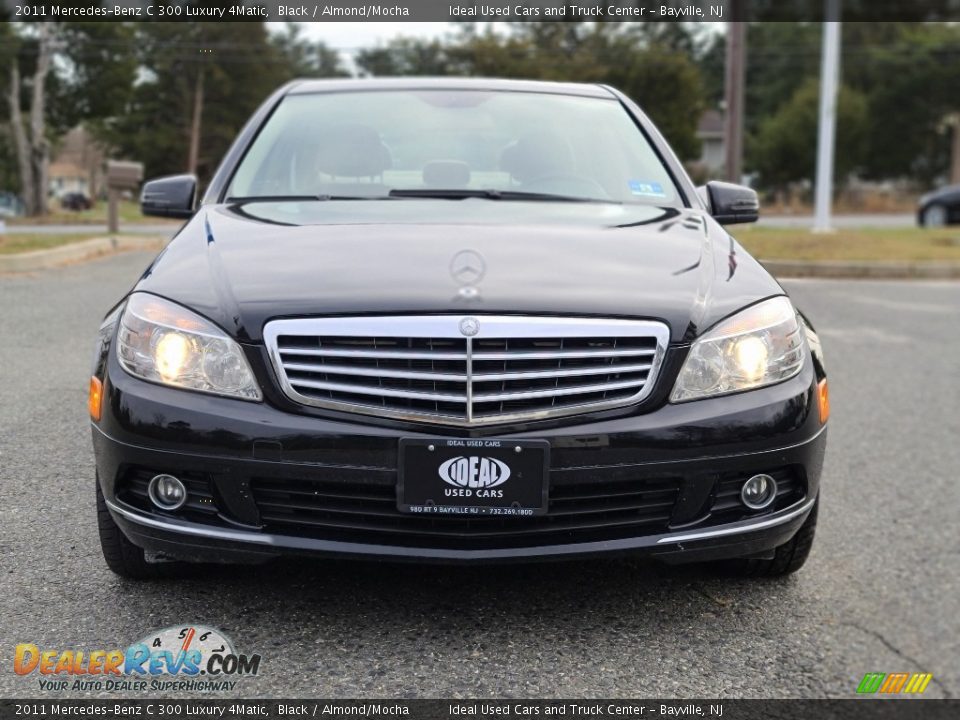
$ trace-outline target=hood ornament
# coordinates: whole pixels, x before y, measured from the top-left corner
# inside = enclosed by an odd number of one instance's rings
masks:
[[[462,335],[466,337],[472,337],[477,335],[480,328],[478,319],[472,316],[468,316],[461,319],[459,323],[459,329]]]
[[[455,254],[450,263],[450,273],[454,280],[461,286],[474,286],[482,280],[486,272],[486,264],[482,256],[474,250],[464,249]]]

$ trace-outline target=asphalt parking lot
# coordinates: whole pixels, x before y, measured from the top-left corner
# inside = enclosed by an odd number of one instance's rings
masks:
[[[242,684],[243,697],[851,697],[864,672],[931,672],[927,697],[960,696],[960,284],[827,281],[787,281],[786,286],[823,335],[829,370],[833,408],[818,537],[811,560],[799,575],[783,581],[733,581],[702,568],[671,569],[628,560],[485,568],[425,567],[335,563],[283,563],[265,568],[204,570],[188,579],[142,584],[119,580],[101,560],[95,525],[93,464],[85,404],[92,340],[101,316],[137,277],[149,256],[133,252],[42,274],[0,277],[0,377],[0,697],[42,697],[35,675],[21,679],[12,672],[13,646],[26,641],[48,649],[109,649],[126,646],[153,629],[194,621],[222,629],[246,652],[262,653],[261,675]]]

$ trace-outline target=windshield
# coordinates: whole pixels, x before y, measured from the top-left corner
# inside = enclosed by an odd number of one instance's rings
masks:
[[[266,123],[238,167],[227,195],[232,199],[306,197],[355,198],[478,197],[492,199],[567,200],[678,205],[676,186],[644,135],[617,100],[539,93],[457,90],[407,90],[287,95]]]

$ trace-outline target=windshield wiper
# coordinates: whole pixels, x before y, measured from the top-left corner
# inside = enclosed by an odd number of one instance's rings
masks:
[[[449,199],[454,200],[473,198],[496,200],[519,201],[572,202],[622,204],[614,200],[561,195],[559,194],[490,189],[437,189],[412,188],[390,190],[389,197],[402,198]]]
[[[239,204],[255,202],[289,202],[322,201],[361,200],[379,200],[390,199],[385,196],[358,196],[338,195],[320,194],[318,195],[285,195],[263,196],[238,196],[226,198],[225,202],[228,204]]]

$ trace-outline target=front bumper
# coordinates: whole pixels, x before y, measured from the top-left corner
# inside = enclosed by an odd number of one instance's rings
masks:
[[[256,562],[287,554],[450,562],[481,562],[574,557],[615,553],[649,554],[674,563],[766,554],[790,538],[804,522],[817,498],[826,437],[816,406],[816,375],[811,361],[798,376],[782,384],[747,393],[677,405],[667,405],[647,414],[579,418],[579,424],[524,428],[523,432],[472,431],[462,436],[549,440],[551,444],[550,511],[540,518],[487,519],[425,518],[401,514],[390,502],[396,484],[399,437],[439,437],[457,433],[446,427],[433,430],[289,413],[270,403],[242,402],[162,387],[131,378],[111,359],[107,361],[103,417],[92,427],[99,481],[112,516],[129,540],[157,555],[197,561]],[[154,510],[141,496],[143,478],[160,471],[186,477],[198,501],[173,514]],[[761,471],[782,479],[782,494],[768,511],[752,512],[740,506],[735,497],[740,482]],[[303,488],[313,488],[330,502],[319,507],[314,496],[303,506]],[[277,487],[288,493],[277,504]]]

